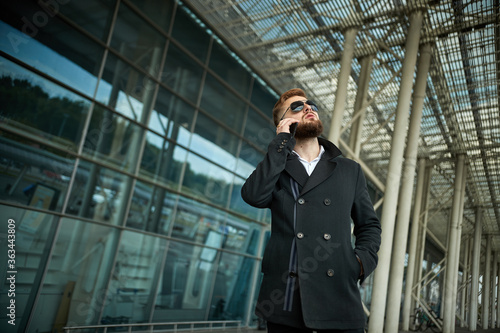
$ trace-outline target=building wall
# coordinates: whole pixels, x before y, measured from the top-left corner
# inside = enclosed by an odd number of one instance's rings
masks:
[[[15,296],[9,296],[10,282],[2,283],[0,294],[0,328],[20,332],[47,332],[65,325],[211,320],[247,320],[252,312],[253,287],[260,265],[259,257],[270,216],[268,212],[251,208],[240,199],[240,187],[261,159],[274,132],[269,114],[277,97],[179,2],[162,0],[88,0],[84,1],[50,0],[2,2],[0,13],[0,239],[1,249],[15,249],[1,254],[0,265],[16,272],[0,271],[2,281],[15,275]],[[15,326],[9,324],[9,303],[15,301]]]

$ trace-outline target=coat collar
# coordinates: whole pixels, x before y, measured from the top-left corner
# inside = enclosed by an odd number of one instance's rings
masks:
[[[301,195],[320,184],[332,174],[336,166],[334,159],[342,154],[338,147],[328,140],[322,138],[318,138],[319,144],[324,147],[325,151],[310,177],[307,173],[296,155],[290,154],[288,157],[285,169],[289,174],[301,187],[300,194]]]

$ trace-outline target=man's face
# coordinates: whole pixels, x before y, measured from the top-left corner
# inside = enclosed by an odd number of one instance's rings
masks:
[[[295,135],[296,138],[303,138],[318,137],[322,133],[323,129],[323,125],[320,119],[319,120],[318,112],[313,110],[313,108],[318,109],[314,106],[309,104],[305,101],[309,101],[305,97],[299,96],[292,96],[284,102],[283,107],[284,110],[282,115],[282,117],[284,113],[284,118],[293,118],[299,121]],[[295,102],[299,102],[303,102],[302,109],[294,112],[289,106],[301,105],[299,103],[292,104]]]

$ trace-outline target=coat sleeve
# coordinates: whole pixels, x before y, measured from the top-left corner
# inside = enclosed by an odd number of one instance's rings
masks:
[[[361,278],[361,282],[373,272],[377,265],[378,259],[377,253],[379,249],[381,241],[381,224],[375,212],[367,190],[366,181],[360,166],[358,165],[358,173],[355,198],[351,213],[354,224],[354,234],[356,237],[355,247],[354,251],[362,262],[364,274]]]
[[[246,181],[241,190],[241,194],[244,201],[250,205],[259,208],[270,208],[272,199],[272,195],[274,187],[279,178],[281,173],[285,168],[287,157],[292,151],[295,144],[295,140],[290,133],[280,133],[270,142],[266,155]]]

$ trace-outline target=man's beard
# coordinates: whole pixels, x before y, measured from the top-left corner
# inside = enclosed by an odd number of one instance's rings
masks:
[[[317,137],[323,132],[323,125],[320,119],[316,120],[315,118],[315,120],[302,123],[299,123],[296,130],[295,137],[296,138],[301,139]]]

